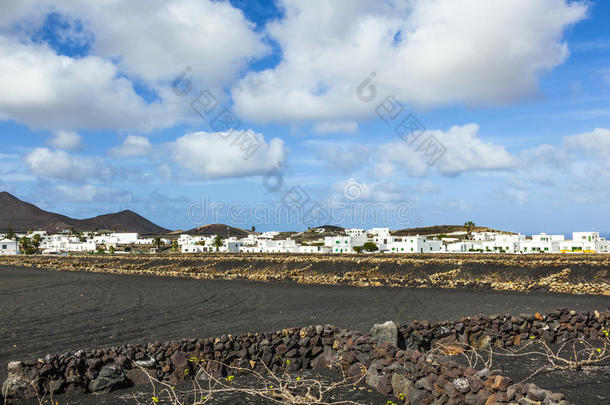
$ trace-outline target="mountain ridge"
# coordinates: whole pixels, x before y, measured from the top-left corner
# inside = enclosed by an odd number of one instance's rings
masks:
[[[110,230],[134,232],[142,234],[166,234],[169,230],[159,226],[130,210],[125,210],[113,213],[99,215],[91,218],[77,219],[64,215],[43,210],[35,205],[22,200],[4,190],[0,195],[0,231],[6,231],[11,225],[16,232],[25,232],[29,230],[44,230],[48,232],[55,232],[73,228],[81,231]]]

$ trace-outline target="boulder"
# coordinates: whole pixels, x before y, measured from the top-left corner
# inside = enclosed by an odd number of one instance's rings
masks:
[[[388,321],[382,324],[376,324],[371,328],[370,333],[379,346],[380,345],[387,342],[394,346],[398,346],[398,329],[395,323],[391,321]]]
[[[408,379],[403,375],[398,373],[393,373],[391,383],[394,395],[398,398],[402,394],[405,398],[409,398],[413,389],[413,385],[412,381]]]
[[[89,383],[89,390],[92,392],[110,392],[117,389],[129,387],[129,381],[122,368],[115,364],[108,364],[101,369],[97,378]]]
[[[36,397],[36,392],[39,388],[39,376],[36,371],[28,367],[24,367],[22,363],[18,361],[8,363],[7,368],[8,375],[2,386],[2,395],[7,399],[30,399]]]

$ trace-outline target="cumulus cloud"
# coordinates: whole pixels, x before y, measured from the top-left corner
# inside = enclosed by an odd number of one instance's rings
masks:
[[[48,142],[49,145],[57,149],[68,151],[75,151],[81,149],[83,146],[82,138],[77,132],[73,131],[58,130],[53,133],[53,136]]]
[[[476,123],[462,126],[453,126],[448,131],[436,130],[428,130],[419,135],[413,144],[401,141],[397,141],[382,145],[378,149],[375,170],[381,176],[391,175],[401,170],[414,177],[421,177],[426,175],[431,168],[425,149],[421,148],[422,142],[432,136],[444,146],[444,153],[434,163],[434,167],[442,174],[452,176],[465,172],[476,171],[505,170],[517,167],[518,159],[507,152],[503,146],[484,141],[478,134],[479,127]]]
[[[598,128],[591,132],[583,133],[565,137],[563,141],[563,145],[565,153],[580,153],[587,157],[598,159],[609,160],[610,158],[610,129]]]
[[[281,167],[285,159],[285,149],[283,141],[277,137],[266,143],[263,135],[249,131],[242,132],[222,133],[198,132],[186,134],[167,146],[174,161],[204,179],[213,179],[235,177],[241,177],[264,174],[276,167]]]
[[[105,168],[98,166],[97,162],[92,159],[72,156],[64,151],[58,150],[52,151],[47,148],[39,147],[24,156],[24,160],[32,174],[46,178],[60,179],[78,182],[82,182],[89,178],[105,179],[110,175],[109,170]]]
[[[358,130],[358,126],[356,122],[352,121],[327,121],[318,123],[314,126],[313,131],[318,134],[343,133],[354,133]]]
[[[135,129],[145,131],[167,127],[192,118],[193,113],[188,107],[190,101],[180,97],[171,90],[171,84],[178,73],[188,68],[188,76],[181,84],[183,90],[191,90],[194,98],[196,89],[227,86],[243,71],[250,61],[266,54],[268,49],[261,36],[239,10],[229,3],[209,0],[115,0],[108,2],[74,2],[70,0],[28,0],[21,2],[3,2],[0,6],[0,119],[11,119],[36,128],[67,129]],[[62,28],[56,34],[69,41],[85,41],[89,46],[87,56],[82,58],[60,55],[46,43],[32,42],[28,38],[41,27],[49,12],[57,13],[69,28]],[[151,103],[136,92],[134,83],[153,94]],[[74,31],[82,24],[83,33]]]
[[[128,202],[132,201],[132,196],[130,193],[110,188],[100,187],[90,184],[77,186],[73,185],[66,185],[64,184],[53,187],[52,192],[57,198],[63,201],[74,202],[97,202],[101,201],[124,202]]]
[[[124,140],[122,145],[118,147],[113,148],[108,151],[108,155],[113,157],[122,158],[127,157],[144,156],[150,154],[152,151],[152,146],[148,138],[140,136],[130,135]]]
[[[401,0],[390,2],[371,0],[340,0],[329,2],[322,0],[284,0],[279,2],[285,11],[285,17],[268,25],[267,32],[282,48],[282,59],[277,66],[260,72],[250,72],[231,90],[239,115],[258,122],[357,119],[372,114],[374,107],[358,98],[356,92],[360,83],[373,72],[375,76],[372,84],[377,88],[377,99],[393,94],[399,100],[421,106],[435,106],[458,102],[470,104],[491,104],[506,103],[536,94],[539,75],[562,63],[568,57],[568,46],[562,39],[565,28],[585,18],[588,3],[563,0],[498,0],[481,2],[473,0]]]
[[[0,114],[7,119],[12,119],[35,128],[77,129],[81,128],[96,129],[122,129],[135,127],[146,129],[173,124],[173,119],[162,114],[164,107],[158,103],[148,104],[135,92],[131,82],[124,77],[120,77],[116,66],[111,62],[98,57],[92,56],[77,59],[58,55],[48,45],[17,41],[0,35]]]
[[[363,167],[369,163],[371,152],[371,148],[363,145],[348,145],[344,146],[323,144],[325,145],[317,147],[316,154],[318,160],[323,162],[324,166],[332,170],[340,170],[345,173],[348,173]]]

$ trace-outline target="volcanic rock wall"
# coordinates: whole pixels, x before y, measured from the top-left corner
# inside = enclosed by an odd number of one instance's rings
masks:
[[[34,397],[35,393],[88,392],[110,391],[133,385],[140,385],[149,383],[147,374],[172,384],[201,375],[202,368],[212,375],[225,376],[236,367],[264,372],[268,369],[276,373],[328,366],[332,364],[341,366],[350,379],[361,380],[382,394],[394,394],[398,401],[411,404],[443,403],[490,404],[495,402],[566,404],[563,395],[543,390],[532,384],[515,384],[507,377],[489,370],[476,370],[457,363],[448,357],[427,351],[437,343],[465,343],[475,347],[520,345],[525,340],[539,339],[551,343],[577,338],[592,339],[607,339],[610,322],[610,310],[582,312],[561,309],[547,314],[478,316],[447,322],[431,323],[427,321],[413,322],[405,326],[388,323],[374,328],[371,334],[340,329],[330,325],[288,329],[271,333],[244,334],[237,336],[226,335],[205,339],[186,339],[171,342],[128,345],[47,356],[43,359],[11,362],[8,366],[9,374],[1,389],[6,401]]]

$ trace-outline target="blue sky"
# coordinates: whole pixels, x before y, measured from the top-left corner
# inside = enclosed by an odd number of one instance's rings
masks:
[[[184,0],[147,2],[114,0],[101,9],[98,2],[83,2],[28,0],[0,8],[0,188],[43,208],[80,218],[129,208],[170,229],[187,229],[210,222],[225,222],[245,228],[295,230],[328,222],[344,226],[388,226],[392,228],[461,223],[466,221],[524,233],[582,230],[610,231],[607,209],[610,169],[610,3],[599,1],[532,0],[476,2],[471,0],[320,1],[234,1]],[[397,124],[411,115],[422,126],[412,127],[405,142],[396,132]],[[375,97],[364,99],[357,88],[373,74],[362,90],[374,85]],[[231,115],[239,127],[216,119],[221,112]],[[403,112],[390,120],[390,109]],[[386,111],[386,123],[377,112]]]

